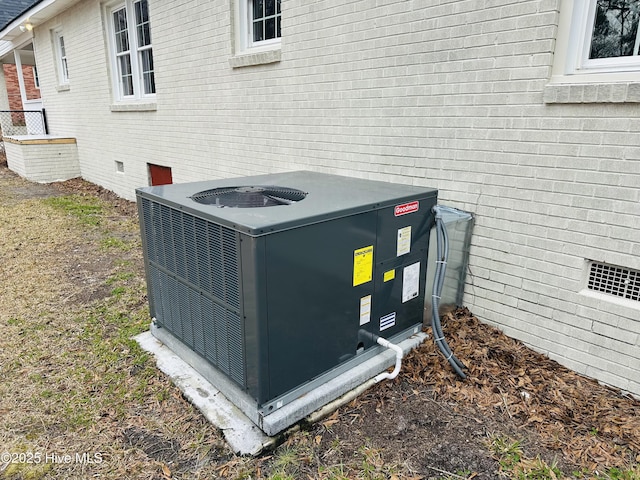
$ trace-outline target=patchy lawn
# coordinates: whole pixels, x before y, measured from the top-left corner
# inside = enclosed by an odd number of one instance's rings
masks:
[[[156,368],[154,362],[130,337],[148,328],[149,319],[135,205],[79,179],[48,186],[29,183],[0,166],[0,479],[194,479],[217,478],[248,479],[487,479],[504,477],[530,479],[587,478],[640,479],[640,402],[577,375],[477,321],[471,313],[463,309],[446,318],[445,327],[456,354],[470,366],[468,381],[460,382],[428,341],[405,360],[400,377],[376,386],[320,423],[297,428],[280,447],[257,458],[238,457],[229,451],[221,436]]]

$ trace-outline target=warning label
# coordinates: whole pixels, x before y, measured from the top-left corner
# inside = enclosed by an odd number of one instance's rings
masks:
[[[357,286],[371,281],[373,277],[373,245],[354,250],[353,279],[353,286]]]
[[[420,269],[420,263],[418,262],[408,266],[406,266],[403,270],[402,302],[404,303],[418,296],[419,291]]]
[[[397,231],[397,256],[404,255],[410,253],[411,245],[411,233],[412,227],[408,226],[403,228],[402,228]]]
[[[392,280],[395,279],[395,269],[394,269],[392,270],[391,270],[384,272],[383,277],[383,282],[387,282]]]
[[[364,325],[370,322],[371,318],[371,301],[372,295],[368,295],[361,298],[360,301],[360,323],[359,321],[360,326]]]

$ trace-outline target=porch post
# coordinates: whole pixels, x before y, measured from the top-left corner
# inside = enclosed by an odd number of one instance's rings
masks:
[[[24,110],[27,101],[27,97],[24,79],[23,75],[21,58],[19,50],[15,49],[14,52],[14,56],[18,79],[20,92],[23,108]]]
[[[7,90],[6,85],[6,81],[4,73],[4,64],[0,63],[0,110],[9,110],[9,103]]]

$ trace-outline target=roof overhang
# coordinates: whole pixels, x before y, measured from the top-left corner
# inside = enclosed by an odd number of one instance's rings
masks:
[[[12,52],[16,49],[20,48],[31,41],[32,35],[31,31],[23,31],[25,25],[29,23],[35,28],[59,14],[79,1],[80,0],[41,0],[11,22],[4,29],[0,31],[0,63],[11,63],[13,57]]]

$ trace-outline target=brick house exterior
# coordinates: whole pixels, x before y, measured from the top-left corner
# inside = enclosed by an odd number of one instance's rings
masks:
[[[11,64],[5,64],[3,67],[6,85],[9,110],[22,110],[23,108],[21,95],[19,86],[16,66]]]
[[[23,110],[22,100],[20,91],[16,66],[12,64],[5,64],[3,67],[6,85],[9,109],[12,110]],[[34,76],[34,68],[31,66],[22,66],[23,77],[25,82],[25,88],[27,99],[36,99],[40,98],[40,91],[36,84]]]
[[[24,110],[18,77],[17,67],[13,64],[2,64],[6,86],[8,109],[16,111]],[[36,99],[40,98],[40,91],[36,84],[34,73],[34,67],[30,66],[23,66],[22,71],[27,99]],[[24,121],[24,114],[20,113],[12,113],[14,122]]]
[[[52,133],[76,138],[82,176],[133,200],[135,187],[149,184],[149,165],[169,167],[176,182],[304,169],[438,188],[440,202],[475,213],[476,221],[464,302],[476,315],[576,371],[640,396],[640,299],[592,287],[606,272],[631,288],[640,269],[640,70],[638,65],[609,70],[588,59],[581,68],[574,67],[576,38],[583,39],[591,0],[327,1],[282,0],[282,37],[252,43],[246,19],[248,0],[214,0],[206,2],[148,0],[151,42],[136,54],[140,76],[132,79],[119,72],[112,21],[120,10],[132,4],[82,0],[63,10],[42,14],[32,33],[42,92]],[[143,65],[152,47],[153,75]],[[62,59],[59,39],[63,35],[65,50]]]

